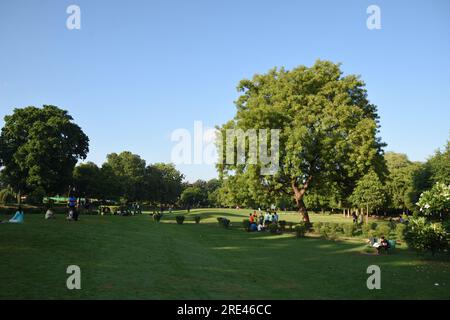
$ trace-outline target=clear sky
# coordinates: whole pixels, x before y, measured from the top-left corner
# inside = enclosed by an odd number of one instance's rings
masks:
[[[277,66],[292,68],[299,65],[311,65],[318,58],[341,62],[345,73],[359,74],[366,83],[371,102],[378,105],[381,118],[381,137],[389,146],[385,149],[405,153],[413,160],[424,160],[438,148],[443,147],[449,137],[450,121],[450,1],[424,0],[420,1],[310,0],[157,0],[135,1],[71,0],[1,0],[0,6],[0,127],[5,115],[11,113],[14,107],[51,104],[67,109],[91,139],[89,160],[102,164],[107,153],[128,150],[141,155],[148,162],[169,162],[174,144],[169,138],[175,129],[184,128],[193,131],[195,121],[201,121],[208,127],[223,123],[233,117],[235,110],[233,102],[237,98],[236,86],[239,81]],[[184,165],[179,167],[190,181],[216,177],[213,165]],[[370,30],[366,27],[367,7],[373,3],[381,8],[381,30]],[[81,30],[70,30],[66,28],[67,8],[72,3],[81,8]]]

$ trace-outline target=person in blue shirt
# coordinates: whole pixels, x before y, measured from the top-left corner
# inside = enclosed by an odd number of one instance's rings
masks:
[[[68,220],[74,221],[78,221],[77,201],[77,197],[75,196],[73,192],[72,191],[69,195],[68,204],[69,211],[69,215]]]
[[[8,221],[11,223],[24,223],[24,213],[20,205],[17,211],[13,217]]]

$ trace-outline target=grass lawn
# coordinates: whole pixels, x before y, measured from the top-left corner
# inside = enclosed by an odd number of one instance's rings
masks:
[[[45,221],[42,215],[27,215],[24,225],[0,224],[0,299],[285,299],[378,299],[382,298],[405,299],[450,299],[450,260],[446,258],[425,259],[401,247],[390,255],[377,256],[364,254],[364,244],[357,241],[335,242],[317,238],[295,239],[291,234],[271,235],[264,233],[248,233],[240,230],[241,221],[248,211],[211,209],[213,210],[193,210],[184,225],[176,225],[173,218],[166,218],[158,225],[147,215],[129,217],[107,216],[81,216],[79,223],[68,223],[62,215],[51,221]],[[66,267],[73,264],[80,266],[82,274],[82,290],[69,291],[66,287]],[[369,265],[380,265],[382,272],[382,290],[369,291],[366,286],[367,275],[366,270]],[[215,218],[219,216],[226,216],[235,223],[229,231],[219,227]],[[312,220],[343,222],[349,220],[339,217],[313,214]],[[299,222],[299,216],[288,214],[280,219]],[[199,226],[191,222],[196,214],[204,218]],[[1,220],[8,218],[0,215]]]

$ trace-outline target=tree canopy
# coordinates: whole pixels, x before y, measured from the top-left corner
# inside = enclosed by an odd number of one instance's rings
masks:
[[[87,136],[77,124],[73,122],[73,118],[66,111],[50,105],[44,105],[41,109],[33,106],[15,109],[12,115],[5,116],[5,123],[1,131],[0,140],[0,165],[4,168],[1,172],[3,181],[18,193],[40,189],[48,193],[56,193],[64,190],[71,180],[73,169],[79,159],[85,159],[89,150],[89,140]]]
[[[378,130],[378,116],[376,106],[369,102],[364,82],[355,75],[344,76],[338,64],[319,60],[312,67],[300,66],[290,71],[283,69],[272,69],[268,73],[255,75],[251,80],[242,80],[237,87],[241,94],[236,102],[237,112],[234,119],[220,127],[223,139],[222,146],[233,141],[226,141],[226,129],[280,129],[279,158],[280,169],[272,176],[261,174],[262,163],[228,164],[223,161],[217,165],[222,178],[231,182],[244,181],[247,186],[245,191],[235,188],[248,203],[259,203],[262,198],[273,203],[281,196],[286,195],[292,197],[305,221],[310,221],[303,198],[310,189],[324,194],[331,184],[337,194],[349,195],[358,180],[372,168],[382,177],[385,170],[382,148],[384,145],[377,136]]]

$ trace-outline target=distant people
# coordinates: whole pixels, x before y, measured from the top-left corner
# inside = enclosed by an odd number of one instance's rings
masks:
[[[250,214],[249,219],[249,220],[252,225],[255,221],[254,220],[254,215],[252,214]]]
[[[352,213],[353,223],[356,224],[358,223],[358,218],[355,212]]]
[[[271,224],[273,221],[273,214],[268,213],[268,220],[269,218],[268,224]]]
[[[21,207],[22,206],[19,206],[17,211],[13,217],[9,220],[9,223],[24,223],[24,213]]]
[[[273,221],[276,223],[280,222],[279,221],[279,217],[276,211],[273,215]]]
[[[259,215],[259,221],[258,221],[260,225],[264,225],[264,216],[261,212]]]
[[[264,231],[264,226],[260,223],[258,226],[258,232],[260,232]]]
[[[265,226],[269,225],[270,221],[270,216],[269,212],[266,212],[264,218],[264,226]]]
[[[77,198],[73,195],[69,195],[68,205],[69,209],[69,215],[67,220],[74,221],[78,221],[77,202]]]

